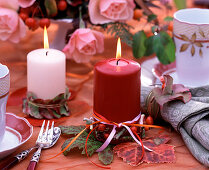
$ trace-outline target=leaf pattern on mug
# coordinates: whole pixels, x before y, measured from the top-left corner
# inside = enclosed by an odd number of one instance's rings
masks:
[[[196,39],[196,33],[193,33],[192,37],[191,38],[191,42],[194,43]]]
[[[203,57],[203,53],[201,48],[200,47],[199,52],[200,57]]]
[[[199,28],[199,33],[204,39],[205,37],[205,36],[204,32],[200,29]]]
[[[182,44],[181,49],[180,47],[180,52],[183,52],[187,50],[190,44]]]
[[[193,44],[191,50],[192,57],[193,55],[194,57],[195,52],[195,48]]]
[[[180,34],[181,38],[185,41],[190,41],[190,40],[186,35]]]
[[[182,40],[187,42],[189,43],[183,43],[180,48],[180,52],[185,52],[189,47],[190,45],[191,47],[191,51],[190,51],[192,56],[196,55],[195,54],[195,46],[200,48],[199,50],[199,54],[201,58],[203,55],[202,49],[200,49],[204,46],[203,45],[200,41],[195,40],[197,39],[197,34],[195,33],[193,33],[191,37],[191,39],[186,36],[187,35],[182,34],[180,35]],[[205,34],[204,33],[200,28],[199,32],[201,36],[205,37]]]

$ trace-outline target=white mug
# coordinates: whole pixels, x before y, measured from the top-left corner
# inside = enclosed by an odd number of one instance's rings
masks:
[[[205,85],[209,85],[209,10],[207,9],[192,8],[188,9],[178,10],[174,15],[174,24],[173,29],[174,37],[176,48],[176,69],[179,81],[181,83],[188,86],[193,87],[201,86]]]
[[[6,112],[6,105],[8,97],[10,86],[10,79],[9,68],[8,70],[7,66],[0,64],[0,144],[2,140],[5,132],[6,116],[5,118],[6,114],[5,114]]]

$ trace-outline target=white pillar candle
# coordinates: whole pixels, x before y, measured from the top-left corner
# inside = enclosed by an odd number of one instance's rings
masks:
[[[30,92],[34,93],[37,97],[45,100],[48,99],[52,99],[61,93],[65,93],[66,84],[65,80],[66,66],[66,57],[64,53],[58,50],[52,49],[38,49],[31,52],[27,55],[27,82],[28,92]]]

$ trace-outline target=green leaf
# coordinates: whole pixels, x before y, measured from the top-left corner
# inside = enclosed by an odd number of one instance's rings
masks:
[[[79,126],[59,126],[61,130],[62,134],[69,135],[76,135],[80,133],[84,128],[85,130],[85,126],[81,125]]]
[[[147,38],[145,33],[143,32],[145,31],[140,31],[136,33],[133,37],[133,46],[132,44],[133,49],[132,47],[134,57],[136,58],[140,58],[143,57],[146,51],[145,42]]]
[[[158,17],[154,14],[150,14],[152,15],[149,15],[147,21],[150,22],[156,19]]]
[[[173,21],[173,17],[169,16],[168,16],[164,18],[164,21]]]
[[[175,6],[176,6],[178,10],[186,8],[186,0],[174,0]]]
[[[55,111],[56,110],[51,110],[53,115],[53,117],[58,118],[60,118],[62,116]]]
[[[30,103],[28,103],[28,106],[30,110],[31,114],[30,115],[38,119],[42,119],[43,117],[39,112],[39,108],[36,106]]]
[[[99,159],[104,165],[108,165],[112,163],[114,155],[113,151],[111,146],[108,146],[106,149],[100,152],[98,152]]]
[[[61,116],[62,115],[69,116],[69,112],[66,110],[65,106],[61,106],[59,111],[60,111]]]
[[[147,39],[146,39],[145,43],[146,51],[144,55],[145,56],[149,56],[153,54],[154,53],[153,44],[154,35],[152,36]]]
[[[57,7],[56,0],[45,0],[44,4],[47,12],[48,17],[49,16],[55,16],[57,13]]]
[[[170,63],[175,61],[175,45],[173,41],[169,35],[165,32],[161,31],[163,32],[160,32],[156,35],[153,38],[153,49],[156,54],[158,58],[161,63],[167,65],[165,64],[170,64]]]
[[[65,99],[65,95],[63,94],[61,94],[59,95],[52,99],[54,100],[51,100],[55,103],[60,102],[60,101]]]
[[[66,156],[69,153],[71,149],[76,148],[83,151],[80,153],[84,154],[86,153],[85,150],[85,144],[88,133],[87,132],[83,132],[70,146],[70,148],[69,146],[65,152],[64,150],[63,154]],[[87,144],[87,152],[89,156],[92,156],[94,152],[96,152],[97,149],[102,146],[103,143],[96,140],[94,136],[91,134],[89,137]],[[66,140],[62,146],[62,150],[75,138],[73,137],[71,138]]]

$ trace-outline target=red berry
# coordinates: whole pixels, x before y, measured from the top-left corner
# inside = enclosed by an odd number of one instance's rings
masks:
[[[34,18],[28,18],[25,20],[25,24],[30,28],[34,28],[36,24],[36,22]]]
[[[42,29],[43,28],[46,26],[47,29],[50,25],[50,20],[48,18],[44,18],[40,20],[39,25]]]
[[[109,136],[109,134],[107,133],[106,134],[105,132],[104,137],[106,140]]]
[[[34,31],[39,28],[39,21],[37,20],[35,20],[35,24],[31,29]]]
[[[137,132],[138,128],[136,126],[132,126],[131,128],[132,132]]]
[[[153,118],[150,116],[149,115],[146,119],[146,124],[149,125],[153,125],[154,123]]]
[[[19,14],[20,18],[24,21],[29,17],[27,13],[22,12],[20,13]]]
[[[67,9],[67,2],[64,0],[60,0],[58,3],[58,9],[61,11],[63,11]]]
[[[104,131],[106,127],[107,126],[103,124],[99,124],[97,128],[98,131]]]

